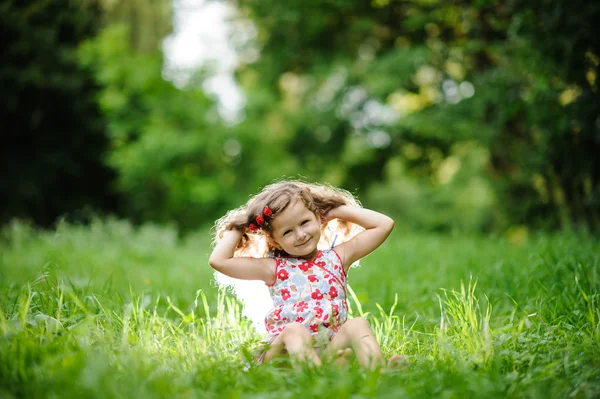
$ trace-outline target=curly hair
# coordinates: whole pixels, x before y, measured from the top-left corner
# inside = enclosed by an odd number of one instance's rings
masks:
[[[268,206],[272,213],[271,219],[275,218],[291,204],[299,200],[322,221],[320,247],[331,246],[334,240],[346,241],[364,229],[359,226],[349,222],[337,219],[326,221],[325,217],[328,211],[342,205],[361,207],[359,201],[348,191],[323,183],[310,183],[297,180],[283,180],[266,186],[258,193],[250,197],[246,204],[230,211],[224,216],[215,222],[213,246],[221,239],[225,231],[235,229],[244,233],[234,252],[234,256],[238,257],[243,256],[264,257],[271,253],[278,255],[287,255],[276,246],[271,234],[271,226],[267,223],[263,224],[260,229],[252,230],[249,225],[255,224],[256,217],[263,214],[263,209]]]

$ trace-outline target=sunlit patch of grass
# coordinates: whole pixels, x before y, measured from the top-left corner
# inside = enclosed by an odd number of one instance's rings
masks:
[[[475,293],[477,283],[470,280],[467,287],[461,282],[460,291],[444,290],[444,296],[439,298],[441,318],[437,336],[436,348],[439,352],[438,356],[442,358],[457,358],[479,366],[487,364],[493,356],[492,335],[490,330],[491,306],[486,299],[485,309],[481,309],[480,302]]]

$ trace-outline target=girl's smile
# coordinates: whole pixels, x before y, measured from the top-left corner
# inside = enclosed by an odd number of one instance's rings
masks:
[[[298,246],[302,246],[307,244],[311,239],[309,237],[309,239],[302,243],[297,245]]]

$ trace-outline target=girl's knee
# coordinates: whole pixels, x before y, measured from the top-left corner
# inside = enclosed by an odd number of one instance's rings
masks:
[[[350,319],[345,322],[344,325],[345,327],[354,331],[358,330],[365,331],[367,330],[370,331],[370,325],[368,321],[364,318],[362,317],[355,317],[357,318]]]
[[[293,322],[285,326],[285,327],[281,333],[287,336],[291,335],[300,336],[310,336],[310,333],[306,326],[302,324],[297,322]]]

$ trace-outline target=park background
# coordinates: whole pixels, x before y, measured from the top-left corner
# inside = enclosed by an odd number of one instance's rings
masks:
[[[306,0],[302,1],[242,0],[217,2],[229,10],[227,44],[235,51],[228,70],[241,97],[235,109],[225,107],[217,89],[222,66],[217,55],[200,65],[176,66],[165,55],[179,18],[210,3],[189,0],[7,1],[0,2],[1,81],[0,278],[0,394],[7,396],[234,396],[243,393],[279,397],[301,392],[300,386],[315,385],[312,395],[367,396],[521,396],[593,397],[600,393],[600,324],[597,232],[600,227],[600,97],[597,78],[600,71],[600,4],[588,1]],[[387,353],[403,351],[415,364],[401,376],[375,378],[360,371],[286,374],[286,369],[254,369],[240,359],[240,343],[257,339],[239,313],[239,306],[216,289],[207,262],[212,222],[262,187],[281,177],[297,177],[339,185],[357,195],[364,205],[393,216],[397,227],[387,243],[350,274],[355,313],[368,315]],[[284,388],[267,384],[285,378]]]

